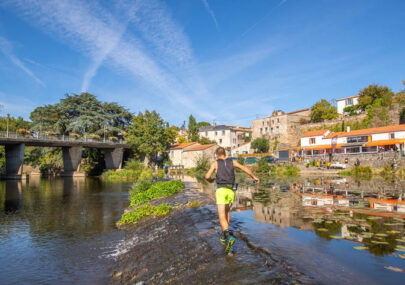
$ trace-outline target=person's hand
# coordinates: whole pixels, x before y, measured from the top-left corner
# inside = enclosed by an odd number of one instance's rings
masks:
[[[253,177],[252,178],[255,183],[259,183],[260,182],[259,178],[258,178],[255,176]]]

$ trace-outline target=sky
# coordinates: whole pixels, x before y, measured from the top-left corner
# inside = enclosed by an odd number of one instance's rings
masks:
[[[117,102],[136,114],[145,110],[157,110],[166,121],[179,126],[191,113],[200,121],[249,126],[255,118],[268,116],[276,109],[291,111],[309,107],[322,98],[330,100],[351,96],[370,84],[388,85],[395,92],[403,88],[402,82],[405,78],[405,1],[383,0],[161,0],[68,1],[0,0],[0,115],[10,114],[28,119],[31,111],[38,106],[57,103],[66,94],[88,92],[97,96],[101,101]]]

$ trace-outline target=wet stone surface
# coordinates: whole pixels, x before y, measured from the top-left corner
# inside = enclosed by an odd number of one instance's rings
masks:
[[[133,227],[127,229],[126,240],[122,245],[123,253],[117,257],[117,265],[111,275],[111,284],[159,284],[163,283],[176,284],[216,284],[220,283],[237,284],[267,284],[277,283],[290,284],[311,283],[311,279],[296,270],[286,262],[275,258],[265,249],[255,246],[241,231],[237,221],[231,222],[231,226],[235,230],[236,244],[235,242],[236,253],[232,256],[226,256],[223,247],[220,242],[220,227],[214,202],[206,194],[198,192],[195,188],[175,195],[153,203],[168,203],[173,205],[186,204],[191,201],[197,201],[201,203],[200,207],[194,208],[179,207],[164,218],[146,220]]]

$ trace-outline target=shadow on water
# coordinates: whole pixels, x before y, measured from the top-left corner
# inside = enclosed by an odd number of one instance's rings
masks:
[[[128,204],[127,195],[129,184],[119,183],[104,183],[98,179],[84,178],[44,179],[34,176],[28,181],[0,181],[0,266],[8,269],[0,272],[0,284],[19,283],[50,283],[61,282],[74,283],[80,280],[87,280],[91,283],[106,283],[109,279],[110,270],[114,260],[107,257],[123,234],[117,230],[115,224]]]
[[[298,269],[322,282],[351,283],[379,283],[389,281],[397,282],[405,279],[404,271],[398,273],[389,269],[395,268],[399,271],[405,269],[405,201],[403,201],[405,189],[405,181],[386,181],[382,179],[374,179],[367,181],[356,181],[351,179],[338,177],[299,177],[284,179],[273,177],[266,177],[258,187],[251,182],[239,183],[232,214],[238,229],[260,248],[266,249],[282,258],[286,258],[298,266]],[[213,185],[200,184],[202,191],[214,194]]]

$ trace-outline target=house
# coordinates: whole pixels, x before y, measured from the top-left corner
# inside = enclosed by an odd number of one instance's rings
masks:
[[[296,146],[299,139],[299,132],[300,126],[310,120],[310,109],[307,108],[287,113],[280,111],[275,111],[272,115],[268,117],[255,119],[252,124],[252,140],[259,138],[267,138],[271,146],[277,142],[279,147],[284,147]]]
[[[229,150],[233,148],[238,147],[245,142],[245,137],[249,137],[252,129],[248,127],[244,127],[225,125],[216,125],[212,126],[203,127],[199,128],[199,133],[200,137],[206,137],[212,141],[216,141],[217,144]]]
[[[251,153],[251,142],[248,142],[243,144],[238,147],[231,149],[231,155],[232,157],[236,157],[241,154],[246,154]]]
[[[345,107],[357,105],[359,103],[359,99],[360,95],[356,95],[352,96],[336,100],[337,104],[337,111],[339,114],[343,114],[344,113],[344,109]]]
[[[348,154],[359,154],[376,153],[380,150],[390,151],[391,150],[404,152],[405,132],[405,124],[400,125],[395,125],[357,130],[344,132],[330,132],[327,130],[323,130],[305,133],[301,138],[301,150],[303,155],[309,156],[322,155],[332,153],[331,149],[334,148],[333,153]]]
[[[197,144],[185,149],[183,149],[182,158],[182,164],[186,168],[192,168],[196,166],[196,160],[204,156],[208,158],[211,162],[215,160],[215,152],[216,150],[219,146],[216,144],[211,144],[203,145]]]
[[[195,142],[191,142],[189,143],[181,143],[173,145],[169,150],[169,157],[172,162],[172,165],[183,165],[183,151],[193,146],[198,145],[199,144]]]

